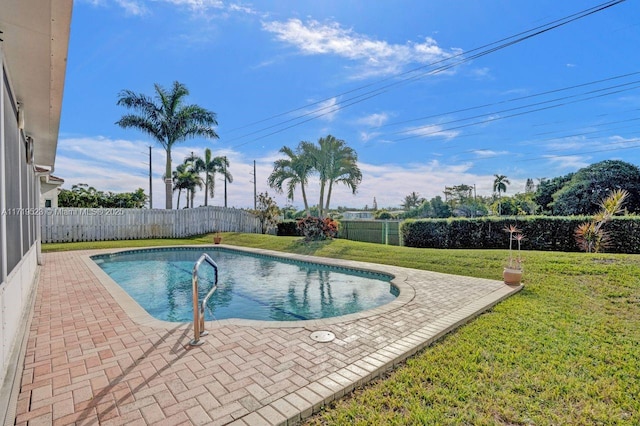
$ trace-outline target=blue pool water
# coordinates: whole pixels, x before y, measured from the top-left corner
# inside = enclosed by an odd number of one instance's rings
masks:
[[[163,321],[185,322],[193,319],[191,274],[194,264],[204,251],[209,254],[219,267],[218,288],[209,301],[205,316],[205,320],[235,318],[283,321],[304,320],[328,318],[362,311],[388,303],[397,297],[398,289],[390,283],[391,275],[367,272],[258,255],[220,248],[209,249],[197,248],[171,248],[161,249],[135,250],[113,254],[92,256],[93,260],[152,316]],[[204,262],[199,269],[199,282],[200,300],[213,285],[213,268]]]

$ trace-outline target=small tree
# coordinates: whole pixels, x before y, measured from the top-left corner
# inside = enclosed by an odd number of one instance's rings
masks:
[[[277,224],[279,213],[279,209],[275,201],[266,193],[259,193],[257,196],[256,210],[251,211],[257,216],[260,221],[262,234],[266,234],[267,230]]]

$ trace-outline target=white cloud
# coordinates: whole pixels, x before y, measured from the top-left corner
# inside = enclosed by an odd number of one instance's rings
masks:
[[[542,157],[547,159],[549,164],[557,170],[563,170],[574,171],[586,167],[590,164],[589,157],[578,155],[567,155],[563,156],[545,155]]]
[[[225,17],[232,13],[237,13],[247,15],[261,15],[265,17],[268,16],[259,12],[250,6],[237,2],[227,2],[220,0],[152,0],[152,1],[168,3],[178,7],[185,7],[201,16],[205,12],[210,12],[214,10],[223,13],[224,18]]]
[[[277,39],[295,47],[303,54],[312,55],[328,54],[346,58],[357,63],[362,67],[359,77],[365,77],[377,75],[390,75],[400,72],[409,64],[426,64],[445,59],[454,54],[461,53],[457,48],[447,51],[441,48],[433,38],[426,37],[422,43],[408,42],[404,44],[391,44],[384,41],[373,40],[350,29],[342,28],[338,22],[330,22],[323,24],[315,20],[311,20],[305,23],[298,19],[290,19],[284,22],[277,21],[263,22],[263,29],[275,35]]]
[[[489,79],[492,77],[490,73],[490,68],[486,67],[482,68],[471,69],[471,75],[478,79]]]
[[[580,149],[586,145],[587,142],[584,136],[577,137],[570,137],[554,139],[548,142],[546,145],[547,148],[554,151],[562,151]],[[537,144],[537,142],[533,140],[533,144]]]
[[[490,158],[508,154],[510,152],[506,151],[497,151],[485,149],[480,149],[478,150],[473,150],[472,152],[477,156],[481,158]]]
[[[123,8],[128,15],[139,16],[147,14],[148,10],[145,5],[140,2],[136,0],[115,0],[118,5]]]
[[[219,0],[153,0],[172,4],[176,6],[185,6],[193,10],[204,10],[212,8],[219,9],[223,9],[225,5],[223,1]]]
[[[153,3],[165,3],[170,4],[178,8],[183,8],[188,10],[201,17],[211,18],[210,13],[215,10],[221,13],[215,17],[225,17],[232,13],[236,13],[248,15],[259,15],[265,17],[269,15],[261,13],[249,6],[238,2],[231,3],[220,0],[76,0],[96,6],[106,6],[110,4],[115,4],[124,10],[127,15],[139,16],[149,14],[153,8]],[[205,12],[209,12],[206,16]]]
[[[401,134],[419,137],[424,137],[433,138],[437,137],[444,138],[448,140],[452,139],[458,136],[460,133],[459,131],[451,130],[444,130],[442,126],[433,124],[424,126],[414,127],[407,128],[400,132]]]
[[[389,114],[385,113],[374,113],[367,116],[361,118],[357,120],[357,124],[365,125],[371,127],[379,127],[386,123],[389,118]]]
[[[368,132],[362,131],[358,134],[360,135],[360,139],[364,142],[367,142],[375,138],[381,134],[381,132]]]
[[[321,119],[325,121],[331,122],[335,119],[337,114],[341,107],[338,104],[338,100],[335,96],[331,98],[326,100],[318,103],[313,106],[304,113],[309,114],[309,116],[315,117]]]

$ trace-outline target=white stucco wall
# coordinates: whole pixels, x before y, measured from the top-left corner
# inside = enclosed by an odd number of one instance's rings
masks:
[[[59,184],[54,184],[43,182],[41,181],[40,201],[39,204],[40,207],[45,207],[45,201],[49,198],[52,202],[50,207],[54,208],[58,208],[58,192]]]

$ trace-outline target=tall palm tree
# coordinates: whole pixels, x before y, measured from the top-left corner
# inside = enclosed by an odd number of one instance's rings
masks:
[[[204,185],[205,189],[205,196],[204,205],[208,206],[208,196],[214,198],[215,180],[215,173],[221,173],[227,182],[232,183],[233,181],[233,177],[229,171],[229,162],[226,156],[217,156],[212,158],[212,153],[210,149],[206,147],[204,158],[197,157],[196,162],[196,171],[205,173]]]
[[[493,191],[498,193],[499,211],[499,215],[501,215],[501,207],[500,194],[507,191],[507,185],[511,184],[507,177],[508,176],[503,175],[494,174]]]
[[[287,198],[293,202],[296,185],[300,185],[306,214],[309,217],[310,212],[306,194],[305,186],[312,171],[312,163],[308,154],[310,152],[312,144],[309,142],[301,141],[295,151],[284,145],[279,151],[287,157],[274,161],[274,169],[268,178],[268,183],[270,187],[281,193],[283,192],[283,185],[287,181]]]
[[[186,86],[176,81],[169,92],[161,86],[155,83],[155,94],[154,98],[128,90],[124,90],[119,93],[117,104],[125,107],[134,111],[134,113],[124,115],[116,124],[123,128],[136,128],[150,136],[166,150],[165,186],[166,198],[166,209],[172,209],[172,180],[168,177],[172,176],[171,151],[174,144],[191,138],[202,137],[217,139],[218,136],[212,126],[217,125],[216,114],[197,105],[184,105],[184,99],[189,93]]]
[[[318,146],[311,151],[311,155],[314,159],[314,168],[318,171],[320,179],[320,191],[319,214],[322,218],[329,210],[331,196],[334,183],[342,183],[351,189],[353,194],[357,193],[357,188],[362,179],[362,174],[357,164],[357,153],[351,148],[347,146],[345,140],[337,139],[332,134],[318,140]],[[326,188],[326,204],[323,205],[325,193]]]

